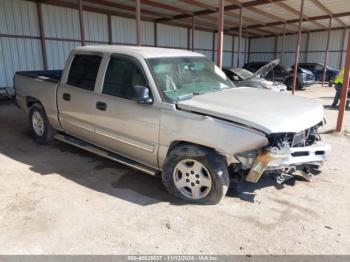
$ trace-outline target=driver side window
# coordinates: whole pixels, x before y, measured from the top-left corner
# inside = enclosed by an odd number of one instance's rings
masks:
[[[147,82],[142,72],[136,63],[130,59],[123,57],[111,57],[107,69],[104,82],[103,87],[102,93],[131,100],[131,99],[135,98],[134,86],[137,85],[146,86]]]

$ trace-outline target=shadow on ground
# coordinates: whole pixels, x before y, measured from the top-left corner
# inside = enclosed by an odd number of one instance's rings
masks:
[[[166,192],[159,177],[150,176],[112,161],[80,149],[62,142],[56,142],[51,145],[38,145],[33,140],[24,114],[16,107],[14,102],[6,99],[0,99],[0,121],[1,125],[0,134],[0,153],[12,159],[30,166],[30,170],[43,176],[48,175],[57,174],[65,178],[88,188],[143,206],[155,204],[161,202],[167,202],[174,205],[182,205],[186,202],[175,199]],[[274,180],[270,177],[264,177],[258,184],[246,183],[231,186],[227,196],[238,198],[244,201],[254,202],[254,192],[262,188],[267,187],[275,186]],[[293,186],[295,182],[292,180],[287,182],[286,186]]]

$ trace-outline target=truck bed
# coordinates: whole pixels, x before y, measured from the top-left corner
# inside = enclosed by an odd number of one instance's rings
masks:
[[[63,70],[44,70],[40,71],[20,71],[16,72],[16,74],[25,76],[33,78],[39,78],[43,80],[58,83],[61,78],[61,77]]]
[[[44,71],[24,71],[16,72],[14,82],[14,87],[16,96],[16,100],[19,107],[24,110],[28,113],[29,108],[27,104],[31,101],[38,101],[45,109],[48,118],[52,126],[57,129],[59,128],[56,95],[57,88],[62,74],[62,70],[46,70]]]

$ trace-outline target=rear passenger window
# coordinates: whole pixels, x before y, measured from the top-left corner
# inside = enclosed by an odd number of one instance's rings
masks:
[[[132,99],[135,97],[134,86],[139,85],[146,86],[146,81],[140,69],[134,61],[125,57],[112,57],[109,62],[105,77],[102,93],[110,95],[127,99]]]
[[[94,90],[97,75],[100,64],[102,57],[95,55],[76,55],[73,60],[70,69],[67,81],[67,84],[88,90]]]

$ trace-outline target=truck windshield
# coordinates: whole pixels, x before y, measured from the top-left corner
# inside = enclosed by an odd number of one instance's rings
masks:
[[[190,98],[195,95],[198,95],[210,92],[219,91],[226,88],[231,88],[235,86],[218,67],[204,57],[168,57],[166,58],[156,58],[148,59],[149,64],[157,85],[164,98],[170,102],[176,102],[176,101]]]

